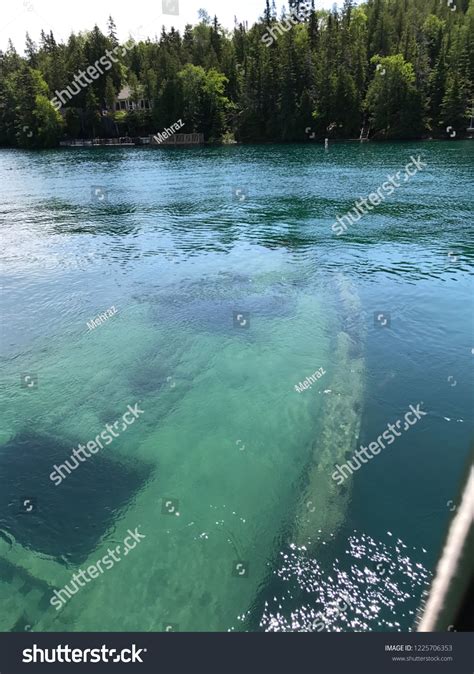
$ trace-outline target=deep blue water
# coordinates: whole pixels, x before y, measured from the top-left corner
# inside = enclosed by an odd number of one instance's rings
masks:
[[[307,145],[172,149],[107,149],[0,153],[2,256],[2,422],[0,442],[0,549],[2,629],[71,630],[163,630],[169,623],[182,630],[311,629],[322,612],[327,630],[409,630],[437,559],[473,438],[473,145],[468,141],[383,144],[339,143],[328,148]],[[56,488],[48,477],[53,464],[90,440],[138,401],[145,412],[135,424]],[[134,552],[78,592],[59,612],[49,604],[52,592],[68,583],[74,572],[94,562],[138,525],[147,536]],[[337,489],[330,474],[361,444],[369,444],[419,402],[427,414]],[[387,175],[403,169],[413,156],[421,156],[427,166],[339,237],[331,228],[336,219],[382,185]],[[86,324],[114,305],[118,313],[91,331]],[[301,394],[294,387],[322,367],[325,374]],[[20,512],[25,496],[35,501],[34,513]],[[340,612],[334,608],[340,596],[350,596],[350,605]],[[172,499],[174,514],[163,505]]]

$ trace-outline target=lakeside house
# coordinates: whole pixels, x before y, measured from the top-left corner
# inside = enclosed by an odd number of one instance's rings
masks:
[[[134,96],[130,87],[126,84],[118,94],[115,102],[114,111],[124,110],[122,111],[145,110],[149,110],[151,107],[150,102],[144,95],[143,91],[139,89],[140,96],[137,101],[135,96]]]

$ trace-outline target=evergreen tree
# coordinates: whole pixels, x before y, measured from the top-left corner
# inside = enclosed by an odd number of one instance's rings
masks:
[[[112,16],[109,15],[108,21],[107,24],[107,35],[110,42],[113,46],[115,46],[119,44],[117,37],[117,28]]]
[[[366,99],[366,108],[369,114],[374,129],[379,136],[390,138],[404,138],[417,137],[424,132],[421,98],[415,84],[415,72],[412,64],[405,61],[402,55],[398,54],[383,58],[373,57],[372,62],[378,66],[375,76],[369,87]]]
[[[0,144],[6,146],[39,147],[58,144],[64,128],[68,136],[89,138],[102,133],[155,133],[182,118],[186,131],[201,131],[207,140],[218,140],[230,134],[242,141],[306,141],[309,126],[319,139],[330,136],[358,138],[361,125],[370,118],[375,139],[421,137],[428,133],[446,139],[446,128],[452,126],[460,139],[465,134],[474,95],[474,0],[456,0],[456,12],[440,0],[344,0],[342,7],[316,11],[314,1],[290,0],[288,12],[299,15],[309,4],[310,10],[300,22],[287,21],[284,28],[277,20],[275,0],[262,0],[262,17],[252,26],[237,22],[231,34],[201,9],[197,26],[185,25],[184,32],[162,29],[160,37],[134,43],[132,48],[118,49],[116,61],[89,83],[78,85],[76,77],[119,46],[115,22],[109,17],[104,35],[97,25],[91,31],[69,36],[66,43],[56,40],[52,31],[41,31],[38,45],[27,33],[24,56],[20,56],[10,41],[4,54],[0,52]],[[149,100],[150,110],[121,111],[112,114],[115,97],[127,82],[132,88],[132,101]],[[69,87],[76,93],[65,96],[59,115],[49,101]],[[101,114],[106,105],[109,115]]]

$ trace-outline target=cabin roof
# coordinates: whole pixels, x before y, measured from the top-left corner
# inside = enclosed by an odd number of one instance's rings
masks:
[[[117,98],[117,100],[128,100],[131,96],[131,91],[130,87],[127,85],[122,88],[122,90],[118,93]]]

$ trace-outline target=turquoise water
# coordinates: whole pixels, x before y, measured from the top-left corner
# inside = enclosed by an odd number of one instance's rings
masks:
[[[325,149],[310,145],[172,149],[109,149],[0,153],[2,252],[2,357],[0,453],[0,629],[41,631],[308,630],[321,614],[328,630],[409,630],[433,570],[472,440],[473,414],[473,260],[472,189],[474,146],[468,142],[387,145],[343,143]],[[428,415],[338,488],[330,474],[362,443],[366,445],[420,401]],[[338,238],[330,228],[336,219],[411,160],[421,154],[427,167]],[[51,471],[137,403],[144,414],[56,487],[49,478]],[[59,611],[49,603],[54,592],[69,584],[74,573],[98,561],[136,528],[145,536],[132,552],[75,593]],[[91,331],[86,324],[113,306],[117,312]],[[294,387],[321,368],[325,373],[302,393]],[[380,327],[373,314],[389,317],[390,327]],[[351,599],[342,612],[335,602],[343,595]],[[25,512],[25,499],[35,505]]]

